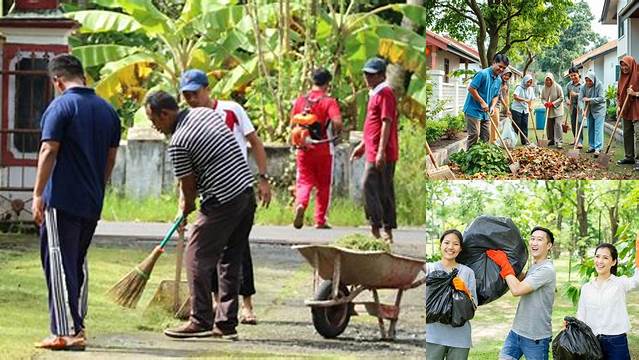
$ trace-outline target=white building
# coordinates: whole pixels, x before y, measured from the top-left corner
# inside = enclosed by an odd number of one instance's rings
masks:
[[[617,52],[616,50],[617,59],[621,59],[624,55],[630,55],[639,60],[639,0],[604,0],[604,3],[600,20],[601,24],[612,25],[617,25],[618,29]]]
[[[616,86],[619,77],[618,46],[618,40],[612,40],[607,43],[573,60],[572,65],[578,68],[582,77],[583,78],[588,71],[592,70],[595,74],[598,80],[602,82],[604,91],[609,85]]]

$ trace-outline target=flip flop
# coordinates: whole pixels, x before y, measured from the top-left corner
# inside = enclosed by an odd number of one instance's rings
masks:
[[[86,343],[84,338],[79,338],[64,336],[53,336],[48,338],[47,338],[40,342],[35,344],[36,348],[46,349],[54,351],[84,351],[86,347]]]
[[[241,324],[250,325],[257,325],[257,320],[255,315],[251,314],[249,315],[242,315],[240,321]]]

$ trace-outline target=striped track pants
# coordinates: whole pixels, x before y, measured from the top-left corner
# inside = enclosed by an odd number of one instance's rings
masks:
[[[67,336],[74,335],[84,328],[84,319],[87,313],[88,271],[86,259],[87,251],[97,224],[97,220],[90,220],[71,215],[55,208],[46,208],[45,213],[45,220],[40,230],[41,250],[41,258],[48,290],[49,309],[51,325],[51,333],[58,336]]]

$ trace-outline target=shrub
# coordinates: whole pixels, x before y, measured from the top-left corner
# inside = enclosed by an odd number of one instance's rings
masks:
[[[460,166],[460,170],[465,174],[472,175],[479,173],[483,173],[489,175],[497,175],[505,173],[509,170],[508,161],[504,152],[501,148],[495,145],[483,142],[478,142],[467,151],[463,150],[450,156],[450,160]]]
[[[445,132],[445,135],[447,138],[452,140],[455,139],[457,134],[465,129],[466,124],[463,112],[456,115],[448,114],[441,119],[447,123],[447,128]]]
[[[429,144],[434,142],[438,140],[446,133],[448,126],[448,122],[442,119],[435,120],[434,119],[426,121],[426,128],[425,126],[426,134],[426,140]]]

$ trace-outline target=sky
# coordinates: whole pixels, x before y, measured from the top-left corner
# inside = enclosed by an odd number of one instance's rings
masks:
[[[603,0],[586,0],[590,7],[592,13],[595,18],[592,23],[592,28],[594,32],[599,33],[605,36],[610,40],[617,38],[617,29],[616,25],[602,25],[599,21],[603,7]]]

